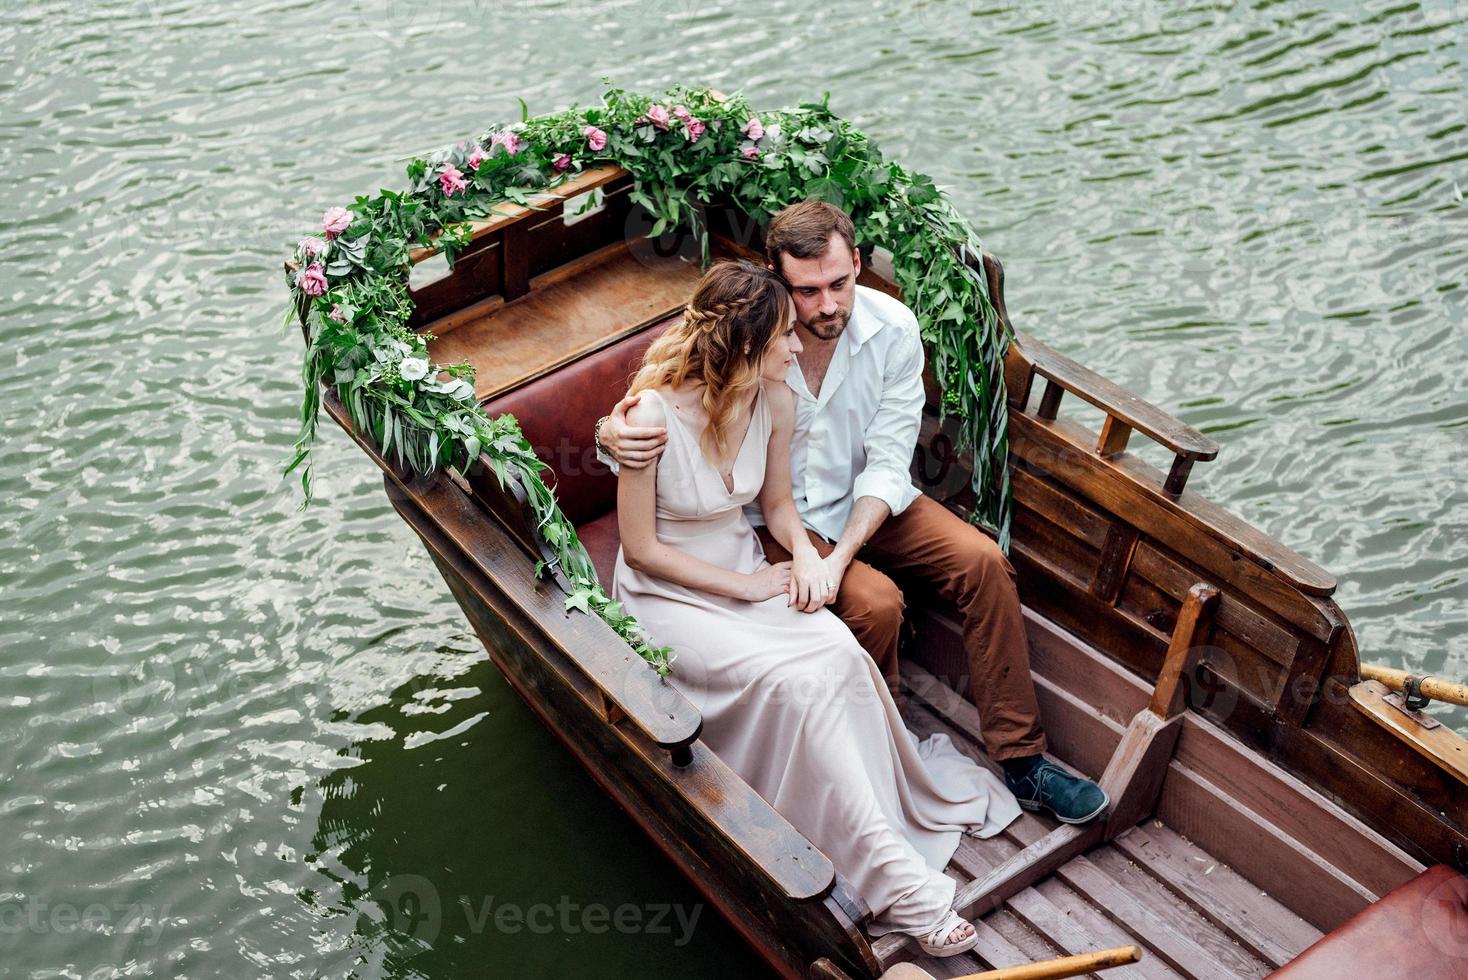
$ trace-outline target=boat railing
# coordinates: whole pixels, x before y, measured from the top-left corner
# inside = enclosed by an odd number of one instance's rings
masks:
[[[670,755],[674,765],[688,765],[702,726],[701,713],[687,698],[652,671],[622,639],[597,617],[572,614],[564,608],[564,589],[548,590],[521,553],[525,545],[518,534],[508,540],[498,527],[485,522],[486,503],[475,501],[474,487],[444,471],[422,478],[382,456],[373,440],[358,432],[333,389],[323,390],[322,405],[380,467],[401,499],[430,515],[444,536],[482,572],[517,608],[535,611],[560,651],[594,687],[595,695],[578,688],[602,717],[613,725],[625,719]],[[482,491],[486,481],[475,479]]]
[[[1133,430],[1148,436],[1176,455],[1162,488],[1173,497],[1182,493],[1194,462],[1214,460],[1220,449],[1216,442],[1162,410],[1028,335],[1017,334],[1019,356],[1011,359],[1009,369],[1021,375],[1009,382],[1011,396],[1017,404],[1027,404],[1034,377],[1038,375],[1047,382],[1035,415],[1044,420],[1056,420],[1063,394],[1069,391],[1105,413],[1105,421],[1097,442],[1096,453],[1103,458],[1111,458],[1124,451]]]
[[[1051,422],[1057,419],[1063,394],[1070,392],[1103,412],[1106,417],[1096,444],[1096,454],[1103,458],[1114,458],[1125,450],[1132,430],[1139,431],[1173,453],[1175,458],[1163,485],[1164,492],[1174,497],[1181,495],[1195,462],[1215,460],[1220,449],[1217,443],[1175,417],[1029,335],[1014,330],[1004,300],[1004,268],[996,257],[986,252],[977,260],[970,258],[967,263],[985,277],[998,316],[1015,337],[1005,362],[1005,379],[1010,403],[1022,411],[1028,404],[1036,375],[1048,382],[1035,416]]]

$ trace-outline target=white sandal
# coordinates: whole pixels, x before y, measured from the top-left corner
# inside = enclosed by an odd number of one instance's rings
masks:
[[[945,941],[949,934],[959,927],[971,924],[950,907],[943,922],[924,936],[913,936],[919,946],[928,955],[939,958],[956,955],[973,949],[978,941],[978,935],[976,930],[965,938],[952,942]]]

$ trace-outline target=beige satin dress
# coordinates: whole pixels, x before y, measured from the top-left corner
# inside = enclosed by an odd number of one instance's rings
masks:
[[[981,838],[996,834],[1021,813],[1016,800],[998,778],[959,752],[946,735],[936,734],[921,743],[906,727],[877,667],[843,623],[827,609],[805,614],[788,606],[785,595],[754,603],[700,592],[630,569],[619,551],[611,592],[660,644],[669,644],[677,654],[670,680],[704,715],[703,741],[825,855],[866,901],[875,915],[870,934],[925,931],[941,922],[955,897],[955,882],[942,873],[965,829]],[[711,564],[746,573],[768,566],[758,539],[740,509],[760,493],[772,427],[766,394],[757,394],[749,430],[735,457],[732,494],[666,397],[667,441],[656,475],[656,524],[659,541]]]

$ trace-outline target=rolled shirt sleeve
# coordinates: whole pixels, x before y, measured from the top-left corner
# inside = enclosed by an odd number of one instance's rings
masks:
[[[902,334],[901,340],[889,347],[883,371],[882,389],[878,408],[863,433],[867,464],[854,480],[853,500],[865,496],[879,498],[888,505],[893,515],[905,510],[919,494],[911,481],[910,468],[920,428],[925,395],[922,379],[924,352],[915,320]]]
[[[608,467],[614,476],[619,475],[619,464],[610,456],[602,451],[595,443],[594,432],[593,434],[593,444],[595,456],[598,460]]]

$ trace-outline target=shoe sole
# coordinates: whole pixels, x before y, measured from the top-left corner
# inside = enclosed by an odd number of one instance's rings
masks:
[[[1061,815],[1048,805],[1042,804],[1037,801],[1016,798],[1023,810],[1033,812],[1044,810],[1049,810],[1060,822],[1072,825],[1077,825],[1089,822],[1097,817],[1106,810],[1110,803],[1109,796],[1103,792],[1103,800],[1100,806],[1091,813],[1077,817],[1069,818]]]

